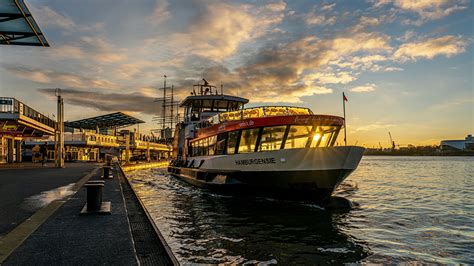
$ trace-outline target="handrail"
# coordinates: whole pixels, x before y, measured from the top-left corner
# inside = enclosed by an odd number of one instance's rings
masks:
[[[53,128],[56,126],[56,122],[48,117],[35,110],[27,105],[21,102],[14,98],[8,97],[0,97],[0,113],[11,113],[23,115],[34,120]]]
[[[308,108],[301,107],[285,106],[262,106],[260,107],[256,107],[248,108],[240,110],[220,113],[209,118],[206,122],[211,125],[229,121],[244,120],[242,119],[268,117],[277,116],[300,115],[313,115],[312,111]]]

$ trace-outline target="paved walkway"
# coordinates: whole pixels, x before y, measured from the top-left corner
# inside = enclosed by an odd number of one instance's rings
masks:
[[[17,169],[6,169],[7,166],[0,167],[0,239],[18,225],[22,223],[40,209],[59,197],[62,197],[68,194],[73,184],[98,166],[94,163],[67,163],[65,168],[62,169],[49,167],[44,168],[37,164],[26,164],[13,164]]]
[[[124,200],[118,178],[115,175],[114,179],[106,180],[103,196],[103,201],[111,201],[111,215],[78,215],[86,202],[86,189],[82,188],[58,209],[7,258],[3,265],[102,265],[106,264],[113,265],[138,265],[125,207]],[[101,174],[99,170],[91,179],[99,179]]]

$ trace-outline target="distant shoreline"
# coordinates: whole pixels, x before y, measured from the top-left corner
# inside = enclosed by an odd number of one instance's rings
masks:
[[[460,151],[438,152],[423,152],[423,153],[407,151],[373,151],[367,150],[364,154],[364,156],[457,156],[455,157],[462,156],[474,156],[474,151]]]

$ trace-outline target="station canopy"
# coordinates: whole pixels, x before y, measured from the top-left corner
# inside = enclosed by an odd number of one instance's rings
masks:
[[[0,0],[0,44],[9,45],[41,46],[45,47],[49,47],[49,44],[46,39],[23,0]]]
[[[65,122],[65,126],[73,128],[92,129],[94,130],[98,128],[102,129],[107,128],[118,128],[130,126],[136,124],[143,123],[145,122],[141,120],[121,112],[113,113],[95,117],[83,119],[75,121],[69,122]]]

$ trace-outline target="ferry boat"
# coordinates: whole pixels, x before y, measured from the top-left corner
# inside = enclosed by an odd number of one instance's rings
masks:
[[[184,110],[184,120],[177,124],[173,141],[173,158],[168,168],[169,173],[195,186],[236,194],[250,193],[266,197],[316,201],[323,202],[328,200],[335,189],[358,165],[365,149],[357,146],[335,146],[336,139],[344,123],[344,119],[338,116],[313,114],[309,108],[285,106],[267,106],[243,108],[250,100],[243,98],[224,94],[204,79],[204,84],[194,85],[193,91],[180,105]]]

